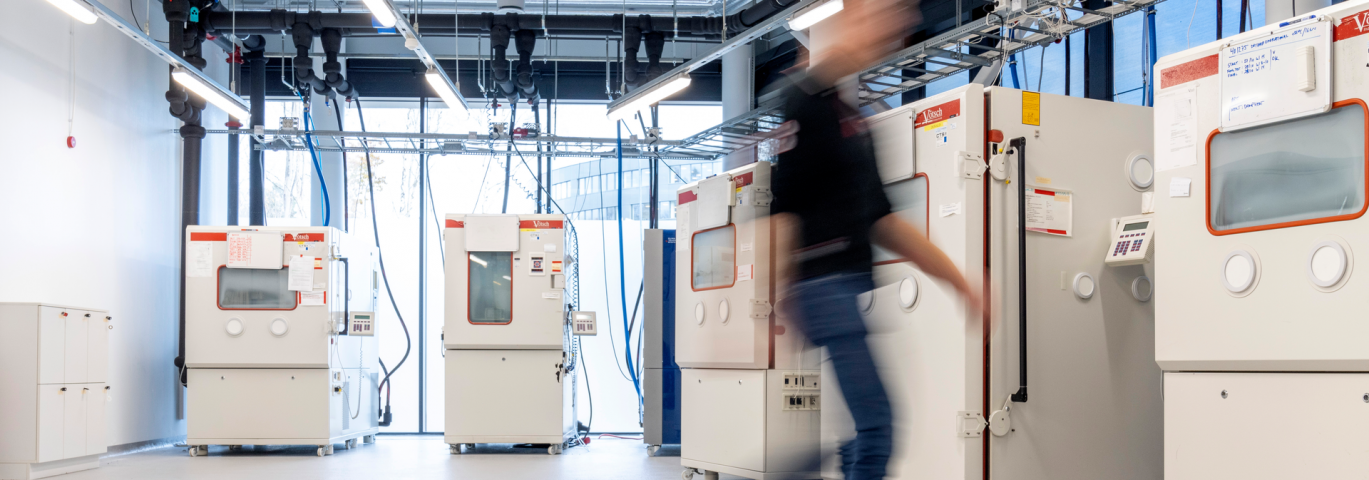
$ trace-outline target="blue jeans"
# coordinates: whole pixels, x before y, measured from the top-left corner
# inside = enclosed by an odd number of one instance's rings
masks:
[[[869,273],[847,273],[821,276],[798,282],[791,293],[801,311],[797,316],[800,329],[814,344],[826,348],[842,392],[854,421],[857,437],[840,448],[846,480],[878,480],[884,478],[893,446],[892,410],[866,339],[867,330],[856,303],[856,295],[872,290],[874,286]]]

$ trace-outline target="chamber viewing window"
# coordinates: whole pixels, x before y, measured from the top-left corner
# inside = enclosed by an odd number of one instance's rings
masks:
[[[295,309],[297,297],[295,292],[288,290],[288,269],[238,269],[225,267],[218,270],[218,304],[220,309],[253,309],[258,310]]]
[[[1364,212],[1366,195],[1365,150],[1365,111],[1361,103],[1350,103],[1323,114],[1282,123],[1213,135],[1209,144],[1209,224],[1214,232],[1237,232],[1291,226],[1315,220],[1329,221],[1356,217]]]
[[[732,286],[735,282],[735,225],[729,225],[724,227],[698,232],[693,237],[691,248],[692,254],[692,287],[695,291]]]
[[[506,324],[511,322],[512,296],[512,269],[511,252],[469,252],[468,317],[471,324]]]

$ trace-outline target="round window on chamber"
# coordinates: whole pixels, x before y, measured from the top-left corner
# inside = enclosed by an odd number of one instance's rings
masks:
[[[906,310],[912,310],[915,306],[918,300],[920,292],[920,286],[916,278],[910,275],[904,278],[899,284],[899,296],[900,306]]]
[[[1349,250],[1340,242],[1335,240],[1325,240],[1314,244],[1308,256],[1307,265],[1307,272],[1309,280],[1319,289],[1325,291],[1334,291],[1348,277],[1350,266]]]
[[[1154,179],[1154,165],[1149,155],[1137,153],[1128,158],[1125,167],[1128,178],[1133,188],[1137,190],[1144,190],[1148,189],[1152,186]]]

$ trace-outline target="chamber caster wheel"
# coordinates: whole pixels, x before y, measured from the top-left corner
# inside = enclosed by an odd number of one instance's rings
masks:
[[[317,449],[316,453],[318,457],[323,457],[325,454],[325,449],[323,446],[319,446]]]
[[[188,449],[188,455],[193,458],[197,456],[198,451],[198,447],[194,446],[190,446]]]
[[[208,445],[200,445],[198,446],[191,446],[188,450],[190,457],[204,456],[208,455]]]
[[[376,436],[374,435],[367,435],[362,437],[362,439],[363,443],[370,444],[374,444],[376,440]]]
[[[449,450],[451,454],[458,455],[463,453],[461,444],[449,444]]]
[[[647,445],[647,451],[649,456],[654,456],[658,453],[661,448],[661,445]]]
[[[680,476],[681,480],[692,480],[696,472],[694,468],[687,467],[683,469],[683,470]]]
[[[562,453],[563,448],[561,444],[556,444],[548,447],[548,455],[558,455]]]

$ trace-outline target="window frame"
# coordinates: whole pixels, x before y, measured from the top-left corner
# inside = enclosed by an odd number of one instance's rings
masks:
[[[1215,129],[1208,135],[1205,147],[1205,161],[1204,165],[1205,185],[1204,225],[1212,236],[1220,236],[1317,224],[1352,220],[1362,217],[1369,209],[1369,104],[1357,97],[1333,102],[1331,109],[1319,115],[1323,115],[1339,108],[1355,105],[1359,106],[1364,117],[1365,133],[1364,141],[1365,183],[1366,201],[1359,211],[1346,214],[1238,228],[1223,230],[1215,229],[1212,222],[1212,174],[1211,170],[1212,154],[1212,143],[1216,136],[1223,133],[1219,129]]]
[[[514,287],[513,254],[516,252],[471,252],[467,251],[467,261],[468,271],[466,280],[467,282],[467,319],[469,324],[479,326],[494,326],[507,325],[511,324],[514,318],[513,312],[514,300]],[[509,290],[510,294],[509,299],[509,320],[503,323],[489,322],[474,322],[471,317],[472,301],[472,296],[471,291],[474,284],[471,274],[472,266],[471,255],[475,253],[505,253],[509,255]]]
[[[736,285],[737,279],[736,271],[737,263],[736,259],[737,255],[736,240],[737,231],[735,223],[728,223],[726,225],[694,232],[691,236],[690,247],[690,281],[691,291],[697,292],[731,288]],[[734,273],[732,283],[728,285],[721,285],[712,287],[698,288],[694,284],[695,260],[695,243],[698,235],[726,228],[732,228],[732,243],[734,247],[732,259],[732,266]]]
[[[222,304],[222,292],[221,277],[223,270],[227,269],[227,264],[221,264],[215,272],[215,276],[216,286],[215,290],[216,298],[216,307],[222,311],[294,311],[300,306],[301,300],[301,292],[288,290],[286,291],[295,293],[295,299],[294,306],[290,308],[225,308]],[[282,266],[281,270],[288,270],[288,264]],[[326,290],[325,293],[325,304],[326,302]]]

